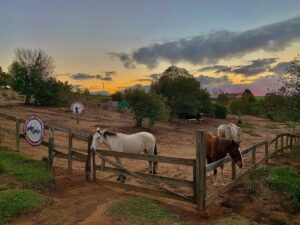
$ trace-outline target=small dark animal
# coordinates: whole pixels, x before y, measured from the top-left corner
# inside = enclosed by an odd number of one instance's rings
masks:
[[[239,149],[240,145],[240,141],[230,140],[224,139],[213,135],[209,133],[205,133],[206,149],[206,153],[207,163],[209,164],[213,162],[217,161],[223,158],[228,154],[229,154],[235,163],[241,168],[243,167],[243,159],[241,153]],[[216,178],[217,170],[216,168],[214,171],[214,185],[217,186]],[[222,185],[224,185],[223,174],[223,166],[221,166],[222,181]]]

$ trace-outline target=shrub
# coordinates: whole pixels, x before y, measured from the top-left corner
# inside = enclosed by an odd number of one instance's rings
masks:
[[[225,119],[227,116],[227,110],[225,106],[220,105],[216,104],[215,107],[215,117],[218,118]]]
[[[131,90],[126,90],[125,93],[125,99],[128,103],[130,109],[131,109],[135,116],[136,124],[137,127],[141,127],[143,123],[143,120],[147,118],[149,121],[149,125],[150,127],[154,126],[155,122],[167,119],[169,113],[167,108],[161,98],[157,95],[153,93],[145,93],[145,91],[141,89],[135,89]]]

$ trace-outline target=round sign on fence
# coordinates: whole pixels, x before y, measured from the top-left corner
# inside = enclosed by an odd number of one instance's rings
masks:
[[[45,134],[44,126],[43,122],[38,116],[34,115],[32,116],[31,116],[26,120],[23,128],[23,132],[28,143],[32,145],[32,146],[36,146],[41,144],[43,142]]]
[[[77,116],[82,114],[83,113],[85,108],[84,107],[83,103],[79,102],[74,102],[73,104],[72,102],[71,109],[72,113]]]

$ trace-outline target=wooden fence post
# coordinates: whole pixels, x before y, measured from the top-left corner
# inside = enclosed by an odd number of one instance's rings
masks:
[[[255,146],[252,152],[252,165],[255,165],[256,162],[256,146]],[[253,166],[255,167],[257,166]]]
[[[53,154],[54,142],[54,138],[53,134],[54,130],[52,126],[50,127],[49,128],[49,135],[48,150],[48,169],[49,171],[53,171]]]
[[[20,144],[20,122],[19,118],[16,118],[16,151],[19,152]]]
[[[206,155],[205,142],[205,138],[204,131],[202,130],[197,130],[196,133],[196,155],[195,176],[196,180],[195,185],[197,185],[193,188],[195,188],[194,194],[195,193],[196,202],[198,209],[203,210],[205,210],[206,204]]]
[[[92,166],[93,172],[92,177],[93,175],[93,181],[96,181],[96,165],[95,156],[95,152],[93,149],[92,154]]]
[[[293,136],[291,134],[290,139],[290,149],[292,149],[293,141]]]
[[[72,173],[72,150],[73,136],[72,131],[69,127],[68,134],[68,172],[71,173]]]
[[[90,148],[92,136],[91,138],[91,135],[88,141],[87,150],[88,155],[87,153],[87,156],[85,168],[86,180],[89,181],[90,181],[91,165],[91,150]]]
[[[283,153],[283,135],[282,135],[280,140],[281,146],[281,153]]]
[[[269,154],[269,143],[266,139],[265,144],[265,157],[268,157]],[[268,163],[268,158],[266,159],[266,163]]]
[[[285,150],[287,151],[288,150],[289,140],[289,135],[286,136]]]
[[[275,141],[275,152],[277,152],[278,149],[278,137],[276,137],[276,141]],[[277,153],[276,154],[277,154]]]

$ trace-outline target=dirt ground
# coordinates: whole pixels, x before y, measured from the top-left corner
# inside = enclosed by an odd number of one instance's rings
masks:
[[[69,108],[56,107],[8,106],[0,108],[0,112],[23,118],[33,114],[40,116],[45,122],[60,127],[69,127],[78,132],[94,132],[96,127],[105,128],[115,132],[132,133],[144,130],[152,133],[156,136],[158,144],[158,151],[160,155],[188,158],[195,158],[195,130],[200,129],[215,133],[220,124],[237,121],[236,117],[230,116],[226,119],[205,118],[204,122],[200,124],[187,124],[184,120],[172,125],[166,122],[157,124],[153,129],[135,128],[133,118],[130,114],[113,111],[87,107],[84,115],[80,117],[80,123],[76,125],[76,118],[71,115]],[[107,206],[113,202],[123,198],[135,197],[139,194],[92,183],[84,182],[84,164],[75,162],[73,166],[73,175],[67,174],[67,161],[62,159],[55,159],[55,187],[48,194],[54,199],[45,209],[32,215],[24,215],[11,224],[110,224],[117,225],[121,224],[106,217],[104,212]],[[248,206],[232,202],[235,207],[224,204],[217,201],[209,208],[208,213],[209,218],[205,218],[199,214],[193,205],[159,198],[159,202],[184,221],[191,224],[211,224],[211,218],[220,218],[233,212],[245,213]],[[277,134],[290,131],[284,124],[272,122],[263,118],[244,116],[242,122],[252,124],[252,128],[242,129],[241,142],[242,149],[254,143],[275,137]],[[192,169],[187,167],[160,163],[158,171],[159,175],[192,180]],[[37,147],[33,148],[22,140],[20,150],[36,159],[40,159],[48,154],[45,147]],[[146,171],[148,165],[141,161],[125,160],[125,166],[136,171]],[[55,143],[67,146],[67,136],[59,132],[55,132]],[[5,134],[4,144],[15,148],[15,141],[13,137]],[[16,124],[0,119],[0,126],[13,128]],[[191,190],[179,187],[169,187],[180,193],[190,194]],[[210,177],[207,182],[208,194],[216,190]],[[230,164],[225,169],[225,181],[230,182],[231,177]],[[242,189],[233,189],[241,193],[240,200],[245,204],[249,202],[248,197],[244,197]],[[86,142],[74,141],[76,148],[86,149]],[[127,183],[142,184],[142,182],[129,177]],[[245,162],[248,166],[252,156],[245,156]],[[258,149],[258,158],[263,157],[263,149]],[[115,180],[117,176],[110,174],[110,178]],[[101,173],[96,176],[103,176]],[[245,207],[245,212],[241,211]]]

